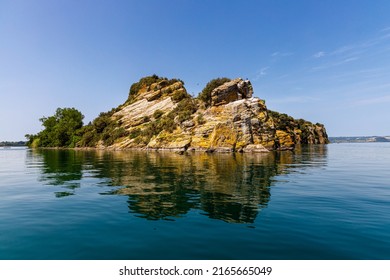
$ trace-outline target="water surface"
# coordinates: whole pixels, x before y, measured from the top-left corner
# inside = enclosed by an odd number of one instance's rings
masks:
[[[0,150],[0,259],[390,259],[390,145],[386,143],[338,144],[303,147],[293,152],[279,152],[253,155],[231,154],[195,154],[181,155],[165,152],[46,150],[33,150],[17,148]]]

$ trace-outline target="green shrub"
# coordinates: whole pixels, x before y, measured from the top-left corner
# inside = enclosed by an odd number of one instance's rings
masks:
[[[190,98],[186,98],[179,102],[175,108],[167,115],[173,119],[177,116],[178,116],[178,122],[182,122],[189,119],[190,118],[192,114],[196,112],[197,108],[196,104],[194,100]]]
[[[206,121],[203,116],[202,114],[198,114],[196,119],[197,123],[201,125],[205,123],[206,123]]]
[[[97,130],[89,130],[91,131],[86,131],[82,136],[80,142],[79,140],[78,146],[83,147],[92,147],[96,146],[97,142],[99,141],[99,137],[96,131]]]
[[[111,116],[113,115],[109,112],[101,112],[98,117],[94,119],[92,123],[97,132],[98,133],[102,133],[105,129],[107,127],[111,125],[112,121]]]
[[[161,118],[158,123],[157,125],[160,130],[164,130],[168,132],[172,133],[176,126],[172,117],[166,116],[162,118]]]
[[[177,82],[181,82],[184,86],[184,81],[183,81],[180,79],[172,78],[174,79],[170,79],[168,82],[169,85],[171,85]]]
[[[138,82],[132,84],[129,91],[129,98],[132,96],[136,95],[142,87],[146,86],[150,86],[152,84],[161,80],[162,80],[162,78],[154,74],[151,76],[149,76],[141,78]]]
[[[155,119],[159,119],[164,113],[164,112],[160,110],[156,110],[155,112],[154,110],[153,117]]]
[[[190,96],[186,91],[180,90],[176,90],[178,91],[175,91],[171,98],[172,98],[172,99],[175,103],[179,102],[184,99],[186,98],[190,98]]]
[[[132,139],[136,138],[141,135],[141,131],[142,133],[141,129],[137,128],[134,129],[129,132],[129,138]]]

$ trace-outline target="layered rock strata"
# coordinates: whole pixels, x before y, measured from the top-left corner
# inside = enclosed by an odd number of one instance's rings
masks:
[[[203,102],[188,95],[182,82],[169,83],[164,80],[142,88],[126,103],[119,107],[117,112],[111,116],[128,132],[127,136],[117,139],[114,144],[108,147],[115,149],[138,148],[159,150],[225,152],[240,152],[249,153],[291,149],[300,144],[328,144],[328,139],[325,128],[322,124],[313,124],[304,120],[296,120],[284,114],[280,114],[267,109],[264,101],[253,96],[253,89],[250,81],[237,78],[214,89],[211,93],[211,106],[207,107]]]

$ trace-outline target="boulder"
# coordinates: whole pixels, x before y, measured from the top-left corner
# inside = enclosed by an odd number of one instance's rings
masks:
[[[217,106],[229,103],[238,100],[249,98],[251,98],[253,94],[253,89],[251,84],[249,80],[245,80],[238,78],[224,84],[214,89],[211,93],[211,106]]]

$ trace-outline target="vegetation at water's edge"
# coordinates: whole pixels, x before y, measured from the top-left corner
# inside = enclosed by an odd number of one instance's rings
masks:
[[[137,138],[138,142],[146,143],[155,135],[163,130],[172,131],[176,126],[174,120],[177,116],[177,121],[182,122],[188,119],[197,109],[196,102],[186,93],[179,93],[172,96],[173,100],[178,103],[175,109],[168,114],[163,116],[163,112],[156,110],[153,116],[155,120],[147,124],[145,128],[141,130],[134,130],[130,132],[121,126],[121,122],[112,117],[114,113],[119,110],[120,106],[109,111],[100,113],[99,116],[87,125],[83,125],[83,121],[84,117],[81,112],[74,108],[58,108],[53,116],[47,117],[42,117],[40,120],[44,129],[37,134],[25,134],[28,140],[26,144],[30,147],[62,147],[66,148],[83,147],[96,147],[100,142],[105,146],[110,146],[119,138],[128,136],[130,139]],[[140,79],[139,81],[131,85],[128,99],[125,104],[131,103],[136,95],[141,89],[146,88],[156,83],[165,81],[165,86],[171,85],[177,82],[185,83],[179,79],[169,79],[155,75],[151,75]]]
[[[28,145],[34,147],[75,147],[76,143],[81,139],[83,123],[83,119],[84,117],[81,112],[80,112],[74,108],[58,108],[53,116],[47,117],[42,117],[40,120],[42,124],[45,128],[40,132],[36,135],[25,135],[28,140]]]
[[[58,108],[53,116],[47,117],[40,118],[40,120],[45,128],[36,135],[31,135],[27,134],[26,137],[28,140],[27,145],[31,147],[65,147],[69,148],[80,147],[95,147],[101,139],[106,146],[112,145],[117,138],[128,135],[128,132],[116,121],[112,119],[112,115],[115,111],[115,108],[108,112],[102,113],[91,123],[84,126],[82,121],[84,117],[81,112],[74,108]]]

